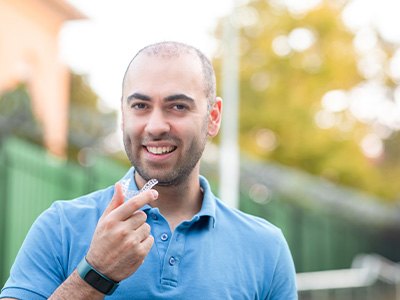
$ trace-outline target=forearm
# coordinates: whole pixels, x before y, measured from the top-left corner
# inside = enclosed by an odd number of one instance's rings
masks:
[[[95,300],[100,299],[104,299],[104,295],[92,287],[87,283],[81,279],[76,270],[55,290],[55,292],[48,298],[51,300],[63,300],[72,299],[76,300],[83,299],[90,299]]]
[[[154,190],[144,192],[126,202],[120,186],[116,184],[116,193],[101,217],[98,223],[89,249],[85,259],[90,268],[117,282],[121,281],[133,274],[140,266],[151,249],[155,239],[150,235],[151,229],[146,221],[147,215],[139,209],[149,202],[157,199],[158,193]],[[53,300],[80,299],[104,299],[104,294],[95,289],[80,277],[76,269],[55,291],[49,299]]]

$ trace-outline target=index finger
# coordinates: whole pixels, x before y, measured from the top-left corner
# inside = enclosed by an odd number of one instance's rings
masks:
[[[158,197],[158,193],[156,190],[152,189],[141,193],[134,197],[126,201],[121,205],[113,210],[110,214],[110,216],[114,217],[119,220],[125,220],[130,217],[133,213],[145,205],[157,199]]]

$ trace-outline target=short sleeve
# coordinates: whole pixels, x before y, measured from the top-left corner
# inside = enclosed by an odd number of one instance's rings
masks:
[[[40,215],[34,223],[28,233],[18,253],[10,272],[10,276],[0,294],[0,298],[7,297],[22,299],[36,300],[47,299],[54,291],[66,278],[60,253],[62,253],[61,247],[62,235],[59,216],[57,211],[57,207],[53,204],[50,208]]]
[[[287,243],[285,239],[282,234],[282,239],[281,239],[279,255],[278,254],[276,265],[273,276],[270,290],[266,299],[269,300],[294,300],[298,299],[296,283],[296,276],[295,269],[292,257]]]

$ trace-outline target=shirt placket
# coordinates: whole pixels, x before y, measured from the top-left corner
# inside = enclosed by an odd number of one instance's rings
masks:
[[[179,279],[181,268],[181,263],[184,258],[185,239],[186,239],[185,233],[186,229],[182,226],[176,228],[170,240],[163,262],[161,278],[161,286],[177,287],[179,283]]]
[[[152,233],[154,237],[161,264],[161,272],[160,283],[163,288],[170,288],[177,287],[179,282],[180,266],[182,260],[184,256],[185,234],[184,234],[188,225],[184,223],[177,227],[173,233],[171,231],[167,222],[163,216],[159,213],[158,209],[150,209],[149,215],[150,219],[149,222],[152,228]]]

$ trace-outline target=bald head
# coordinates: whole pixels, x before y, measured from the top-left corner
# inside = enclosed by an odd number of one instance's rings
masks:
[[[134,64],[133,63],[138,56],[142,55],[158,57],[163,58],[177,58],[183,55],[192,55],[198,58],[201,65],[203,77],[204,88],[204,92],[207,99],[208,99],[209,107],[214,103],[216,96],[216,86],[215,73],[211,63],[207,57],[199,50],[197,48],[178,42],[168,41],[149,45],[138,51],[129,64],[124,76],[123,83],[123,90],[124,90],[127,78],[127,75]]]

